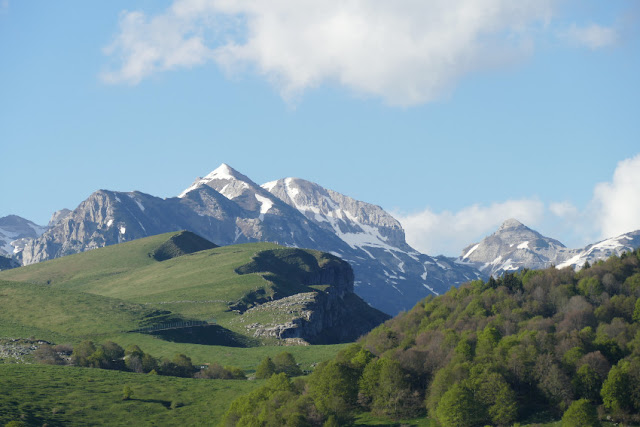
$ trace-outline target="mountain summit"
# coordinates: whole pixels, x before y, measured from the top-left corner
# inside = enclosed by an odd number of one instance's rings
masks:
[[[569,249],[557,240],[546,237],[536,231],[529,228],[515,219],[508,219],[499,227],[497,231],[480,242],[467,246],[462,252],[459,261],[476,267],[486,275],[499,276],[507,272],[513,272],[524,268],[533,269],[541,269],[554,265],[558,268],[570,267],[574,269],[581,269],[586,262],[593,263],[611,256],[634,250],[640,246],[640,230],[628,233],[577,249]]]
[[[559,241],[546,237],[531,229],[515,219],[508,219],[499,227],[497,231],[480,242],[472,244],[463,249],[460,259],[463,262],[470,262],[475,265],[484,273],[489,275],[498,276],[506,272],[519,270],[523,268],[537,269],[545,268],[566,258],[567,248]]]

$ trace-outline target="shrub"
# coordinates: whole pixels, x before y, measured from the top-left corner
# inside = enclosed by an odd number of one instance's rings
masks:
[[[561,423],[562,427],[600,427],[600,424],[595,406],[590,403],[587,399],[579,399],[581,400],[574,401],[564,413]]]

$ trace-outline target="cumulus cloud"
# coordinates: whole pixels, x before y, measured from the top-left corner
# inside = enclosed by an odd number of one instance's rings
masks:
[[[298,0],[259,1],[239,0],[176,0],[167,10],[150,18],[140,12],[122,12],[120,30],[105,52],[115,60],[116,68],[101,75],[106,82],[135,84],[153,73],[213,61],[231,71],[248,68],[264,76],[274,83],[286,98],[323,83],[337,83],[358,93],[379,97],[391,104],[412,105],[431,101],[448,92],[462,76],[475,71],[500,66],[529,54],[531,49],[531,30],[549,21],[554,0],[434,0],[430,1],[400,0],[391,2],[379,0],[326,1]]]
[[[562,202],[553,202],[549,204],[549,210],[556,216],[562,218],[568,218],[568,219],[576,217],[579,213],[578,208],[568,201]]]
[[[640,229],[640,153],[632,158],[626,159],[618,163],[611,182],[600,183],[595,188],[593,202],[597,224],[600,230],[600,237],[605,238],[616,236],[623,233]]]
[[[592,24],[588,26],[582,27],[573,24],[568,30],[561,34],[564,37],[573,43],[587,47],[593,50],[611,46],[615,44],[618,40],[618,34],[615,28],[601,26],[596,24]]]
[[[120,31],[112,43],[104,49],[105,54],[116,56],[121,65],[118,70],[101,73],[102,80],[109,83],[118,83],[127,82],[133,84],[137,84],[144,78],[156,72],[169,70],[180,67],[189,67],[201,64],[213,58],[213,53],[204,43],[203,37],[192,20],[183,18],[175,14],[158,16],[150,19],[140,12],[123,12],[120,17]]]
[[[431,254],[444,254],[450,256],[458,256],[464,247],[483,238],[487,235],[493,233],[506,219],[515,218],[529,226],[534,226],[540,222],[544,215],[545,209],[544,203],[535,199],[520,199],[491,204],[487,206],[477,205],[466,207],[456,212],[446,211],[438,213],[428,209],[415,213],[394,215],[401,223],[406,232],[407,242],[413,247],[424,253]]]
[[[444,254],[450,256],[458,256],[467,245],[476,242],[493,233],[505,219],[514,218],[550,237],[558,239],[570,247],[578,248],[590,243],[640,229],[640,153],[634,157],[619,162],[610,181],[595,185],[592,200],[581,209],[568,201],[545,203],[536,199],[523,199],[494,203],[490,205],[475,205],[464,208],[456,212],[444,211],[439,213],[426,209],[420,212],[406,214],[395,212],[394,216],[400,221],[406,233],[407,242],[416,249],[429,254]]]

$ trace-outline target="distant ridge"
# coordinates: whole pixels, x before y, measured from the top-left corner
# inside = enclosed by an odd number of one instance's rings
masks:
[[[152,252],[151,256],[158,261],[162,261],[184,255],[204,250],[215,248],[219,246],[189,231],[183,231],[172,236],[165,242]]]
[[[577,249],[570,249],[557,240],[546,237],[531,229],[515,219],[508,219],[495,232],[478,243],[471,244],[463,250],[458,262],[474,265],[487,276],[498,277],[505,273],[518,271],[524,268],[531,269],[543,269],[554,265],[558,268],[570,267],[574,269],[581,269],[586,262],[593,263],[624,252],[628,252],[640,247],[640,230],[628,233]]]

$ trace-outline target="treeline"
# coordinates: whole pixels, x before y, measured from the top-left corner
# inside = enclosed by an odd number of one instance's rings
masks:
[[[247,377],[244,371],[238,367],[228,366],[223,366],[215,362],[203,368],[193,365],[191,358],[183,354],[176,354],[172,359],[164,358],[157,358],[143,351],[136,345],[129,346],[126,350],[116,343],[109,341],[99,344],[87,340],[73,347],[66,345],[51,346],[46,344],[39,347],[34,353],[35,360],[41,363],[61,365],[68,364],[76,366],[125,371],[172,376],[214,379],[246,379]]]
[[[235,401],[226,414],[226,425],[266,425],[348,425],[359,411],[394,419],[427,415],[447,426],[511,425],[538,416],[562,420],[565,426],[598,426],[600,418],[633,424],[640,421],[640,249],[584,268],[576,274],[572,269],[525,271],[486,281],[475,281],[436,297],[428,297],[413,308],[377,328],[357,343],[344,350],[334,359],[318,366],[309,377],[291,380],[282,374],[273,376],[264,386]]]
[[[41,345],[34,353],[35,360],[44,364],[62,365],[69,364],[74,366],[126,371],[143,373],[182,377],[186,378],[244,380],[248,378],[246,372],[240,368],[232,366],[223,366],[216,362],[202,366],[194,366],[191,359],[183,354],[177,354],[171,359],[165,358],[161,359],[144,352],[136,345],[132,345],[124,349],[115,342],[107,341],[100,344],[88,340],[82,342],[74,347],[67,345],[59,345],[53,346],[46,344]],[[278,354],[273,358],[267,356],[257,367],[253,377],[260,379],[270,378],[273,374],[283,373],[289,377],[298,376],[304,374],[291,353],[285,351]]]

